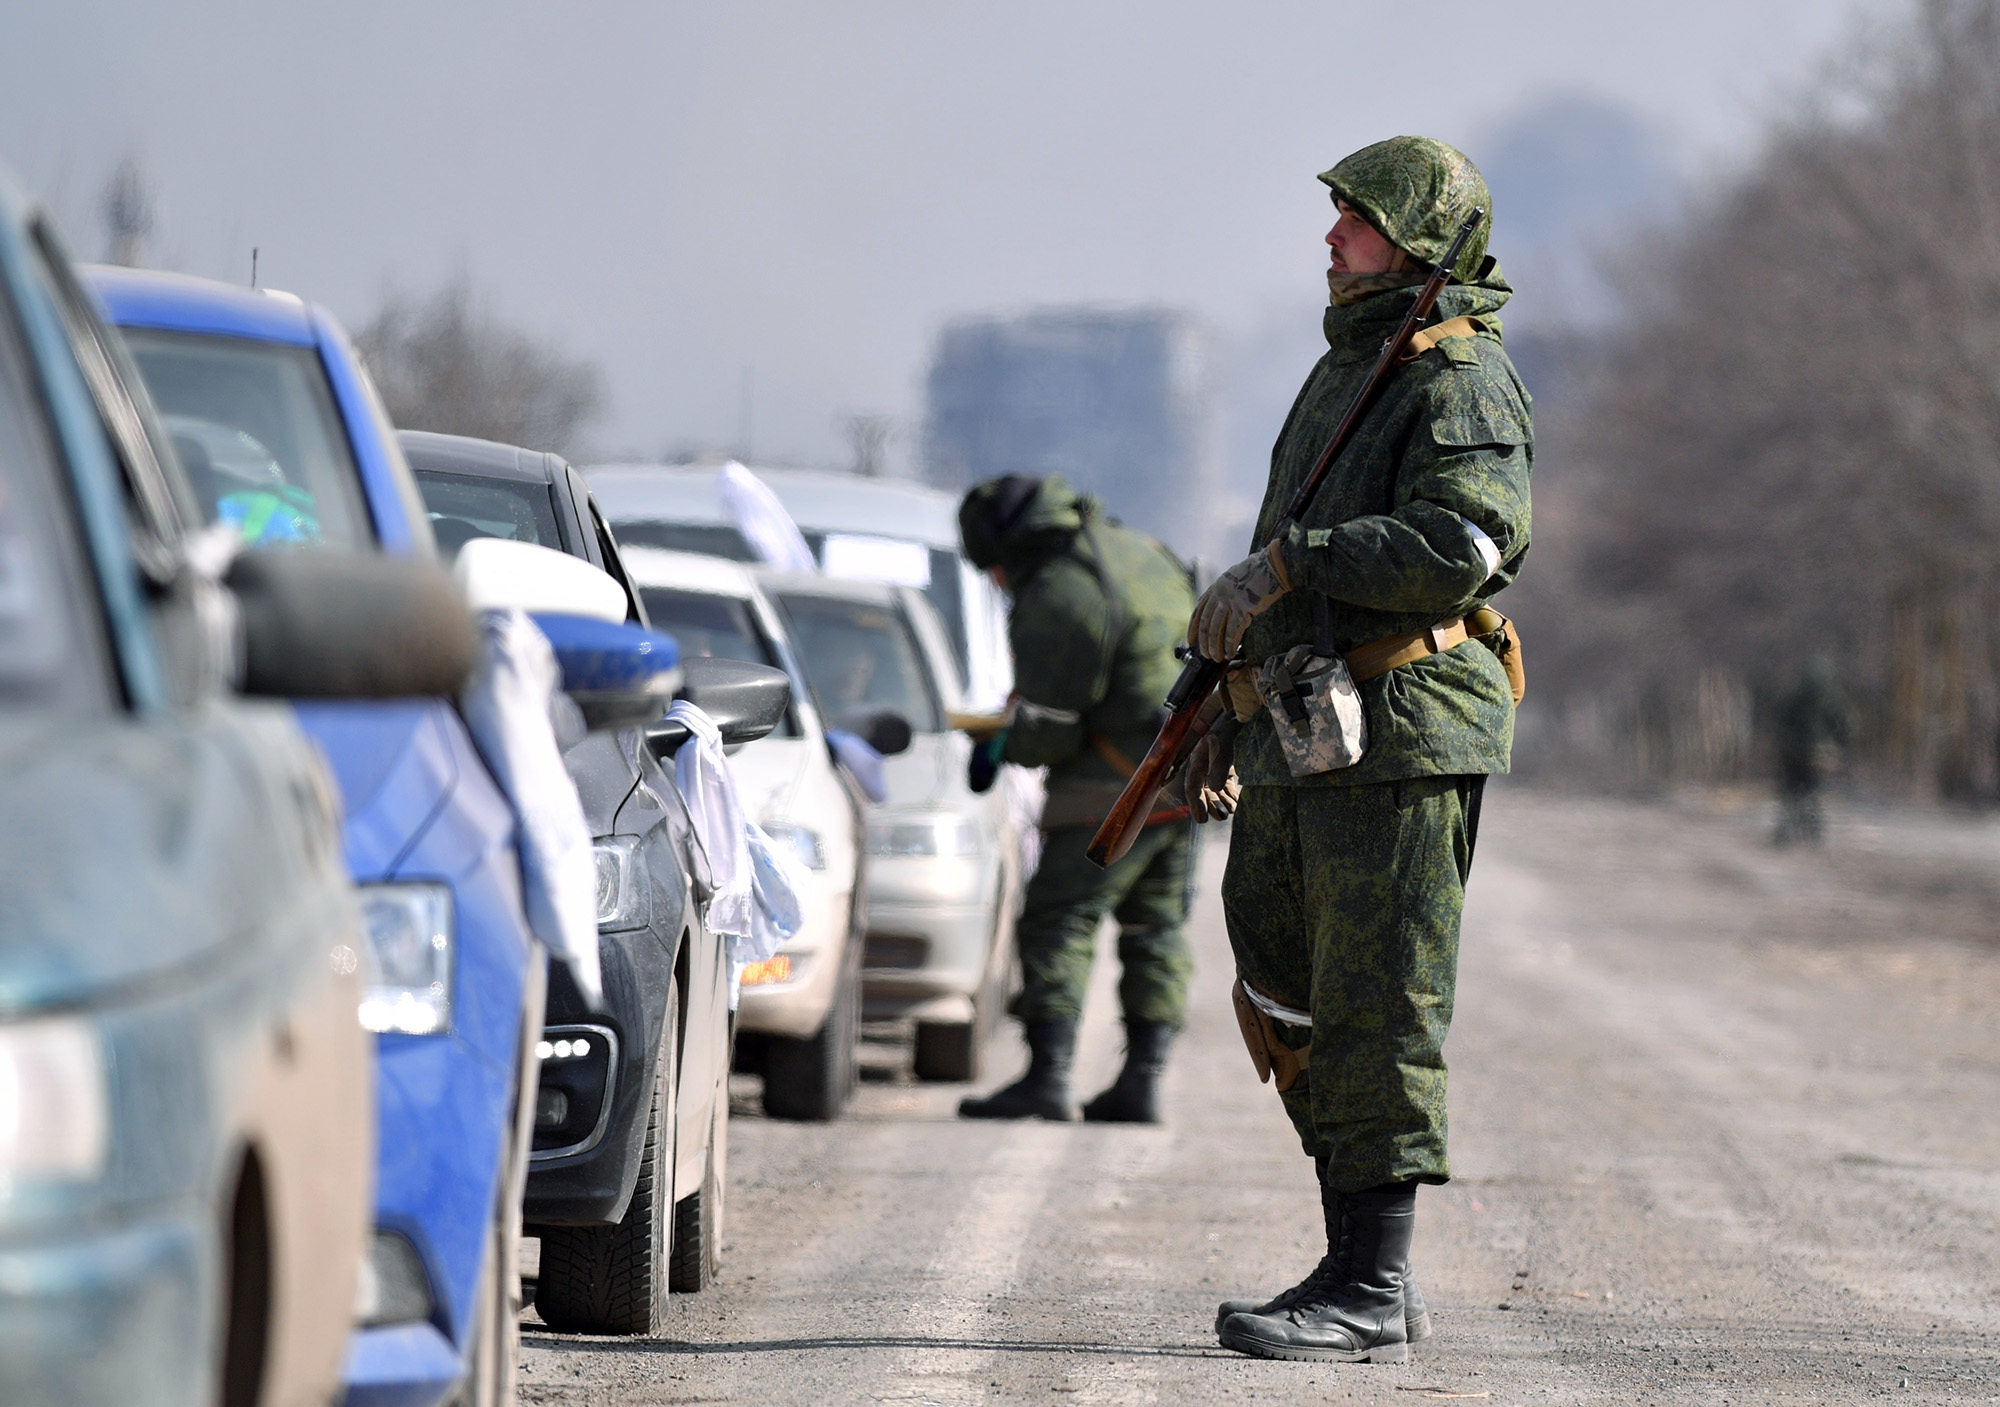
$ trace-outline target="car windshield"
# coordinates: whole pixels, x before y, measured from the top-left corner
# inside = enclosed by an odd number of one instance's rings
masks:
[[[315,349],[236,338],[132,328],[125,334],[208,521],[234,525],[246,545],[256,547],[323,545],[352,549],[372,543],[374,536],[360,491],[358,471],[321,362]]]
[[[562,552],[552,491],[547,484],[424,470],[415,473],[440,551],[451,559],[466,542],[482,536],[531,543]]]
[[[943,721],[934,691],[908,624],[897,610],[865,601],[793,592],[780,595],[805,670],[820,701],[836,726],[856,728],[870,715],[887,709],[901,715],[916,732],[942,732]]]
[[[773,667],[778,666],[754,621],[749,603],[739,598],[678,589],[641,587],[639,591],[654,629],[674,635],[684,656],[713,657],[738,660]]]
[[[783,667],[763,632],[758,627],[749,602],[735,597],[669,588],[638,588],[652,627],[675,637],[684,657],[707,657],[731,659],[777,668]],[[788,710],[787,719],[772,736],[798,736],[798,729]]]

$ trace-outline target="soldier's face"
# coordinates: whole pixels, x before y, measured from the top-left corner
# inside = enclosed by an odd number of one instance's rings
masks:
[[[1324,238],[1330,249],[1330,273],[1372,274],[1389,272],[1397,260],[1397,250],[1386,239],[1345,202],[1336,202],[1340,218]]]

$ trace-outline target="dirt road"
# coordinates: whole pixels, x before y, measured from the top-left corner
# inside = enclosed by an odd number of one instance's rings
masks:
[[[1230,964],[1216,899],[1217,847],[1193,926],[1201,968],[1195,1006],[1171,1075],[1171,1125],[1162,1129],[960,1124],[950,1114],[963,1089],[869,1081],[850,1120],[828,1127],[764,1122],[740,1098],[732,1135],[729,1264],[717,1289],[681,1300],[675,1342],[581,1341],[526,1327],[522,1395],[527,1403],[1416,1402],[1454,1394],[1498,1403],[2000,1401],[2000,824],[1924,816],[1837,817],[1824,854],[1771,851],[1761,810],[1566,799],[1501,782],[1490,794],[1465,927],[1458,1012],[1450,1043],[1454,1182],[1420,1195],[1417,1259],[1438,1332],[1402,1367],[1260,1363],[1217,1348],[1210,1324],[1218,1298],[1291,1284],[1321,1252],[1311,1174],[1268,1088],[1257,1085],[1227,1007]],[[1108,963],[1101,962],[1080,1067],[1085,1094],[1110,1078],[1119,1052]],[[994,1066],[1009,1075],[1022,1059],[1009,1036]]]

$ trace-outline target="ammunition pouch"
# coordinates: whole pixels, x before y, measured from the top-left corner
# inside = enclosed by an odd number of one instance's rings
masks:
[[[1266,702],[1288,768],[1294,777],[1312,776],[1354,765],[1360,760],[1367,743],[1367,730],[1361,700],[1345,660],[1338,653],[1320,654],[1303,644],[1265,661],[1258,671],[1258,689]]]
[[[1232,1002],[1242,1035],[1261,1083],[1270,1083],[1275,1075],[1276,1090],[1282,1094],[1289,1091],[1307,1067],[1310,1055],[1310,1045],[1295,1050],[1285,1045],[1278,1035],[1276,1020],[1252,998],[1240,975],[1231,989]]]

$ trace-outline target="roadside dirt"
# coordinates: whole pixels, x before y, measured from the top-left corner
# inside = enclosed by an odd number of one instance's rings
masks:
[[[1211,847],[1196,918],[1197,998],[1170,1077],[1171,1124],[1163,1129],[965,1125],[951,1116],[963,1088],[912,1085],[883,1051],[850,1119],[826,1127],[762,1121],[743,1082],[733,1119],[727,1265],[720,1286],[680,1300],[672,1342],[576,1340],[525,1325],[521,1400],[534,1404],[1362,1401],[1795,1403],[2000,1401],[2000,823],[1929,814],[1838,812],[1824,852],[1772,851],[1763,807],[1704,799],[1649,805],[1539,793],[1501,781],[1489,795],[1467,916],[1451,1059],[1454,1182],[1420,1195],[1417,1262],[1438,1330],[1405,1367],[1256,1362],[1218,1348],[1211,1329],[1217,1299],[1291,1284],[1320,1254],[1311,1169],[1239,1044],[1225,994],[1231,967],[1215,894],[1222,848]],[[1119,1059],[1112,962],[1100,959],[1080,1064],[1082,1094],[1107,1083]],[[1011,1076],[1023,1059],[1012,1036],[995,1044],[988,1087]]]

